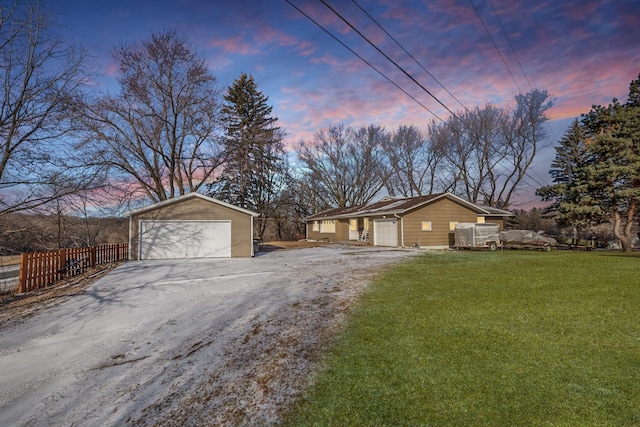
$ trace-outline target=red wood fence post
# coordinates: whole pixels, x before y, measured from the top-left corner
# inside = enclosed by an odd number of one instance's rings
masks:
[[[24,293],[27,279],[27,265],[28,267],[27,260],[28,254],[24,253],[21,253],[20,260],[20,269],[19,278],[18,293]]]
[[[96,256],[97,250],[96,246],[92,246],[91,248],[90,246],[90,264],[89,262],[90,267],[94,267],[95,266],[97,262],[97,258]]]
[[[56,269],[58,273],[56,279],[60,279],[66,276],[68,272],[67,272],[65,268],[66,266],[66,250],[61,248],[58,252],[57,267]]]

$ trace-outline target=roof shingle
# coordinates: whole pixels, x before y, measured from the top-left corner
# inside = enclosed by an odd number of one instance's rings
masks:
[[[441,198],[447,198],[456,202],[464,205],[481,214],[487,214],[501,216],[511,216],[511,213],[503,210],[481,206],[467,201],[450,193],[438,193],[424,196],[399,198],[386,197],[374,203],[343,208],[334,208],[317,213],[306,218],[306,220],[339,219],[339,218],[365,216],[372,215],[385,215],[402,214],[434,201]]]

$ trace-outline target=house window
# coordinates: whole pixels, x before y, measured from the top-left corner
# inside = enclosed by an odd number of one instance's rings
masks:
[[[319,231],[319,226],[318,221],[313,221],[312,226],[312,231],[316,232]]]
[[[485,217],[483,216],[478,216],[477,219],[477,223],[485,223]]]
[[[449,224],[449,228],[451,231],[455,230],[455,227],[458,223],[458,221],[450,221]]]
[[[422,221],[421,230],[424,231],[432,231],[432,221]]]
[[[322,220],[320,224],[320,233],[335,233],[335,220]]]

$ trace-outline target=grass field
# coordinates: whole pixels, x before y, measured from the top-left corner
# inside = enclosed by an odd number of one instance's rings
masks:
[[[493,253],[479,252],[428,254],[403,264],[381,276],[363,297],[351,320],[314,380],[315,384],[287,419],[285,425],[300,426],[611,426],[640,426],[640,257],[610,252],[559,252],[505,251]]]

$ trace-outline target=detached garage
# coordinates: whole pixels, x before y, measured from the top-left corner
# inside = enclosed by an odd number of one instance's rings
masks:
[[[135,260],[152,259],[166,259],[230,257],[253,257],[253,220],[258,214],[198,193],[190,193],[171,199],[129,212],[129,259]]]

